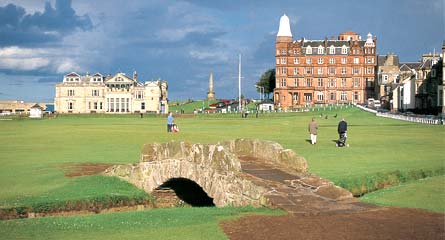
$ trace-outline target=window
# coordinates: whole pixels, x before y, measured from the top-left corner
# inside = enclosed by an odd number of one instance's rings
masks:
[[[329,54],[335,54],[335,47],[333,46],[331,46],[329,50]]]
[[[284,67],[282,68],[281,69],[281,74],[286,74],[287,72],[286,73],[286,68]]]
[[[135,93],[136,97],[135,95],[136,99],[143,99],[144,97],[144,91],[136,91],[136,95]]]
[[[294,102],[298,102],[299,95],[297,94],[299,93],[293,93],[293,100]]]
[[[366,58],[366,62],[369,63],[374,63],[374,58]]]
[[[334,73],[335,75],[335,68],[331,67],[333,68],[329,68],[329,74],[333,75]]]
[[[360,101],[359,92],[354,92],[354,101]]]
[[[320,78],[318,80],[318,87],[323,87],[323,80],[324,79]]]
[[[335,64],[335,59],[334,58],[330,58],[329,63],[331,64]]]
[[[294,64],[299,64],[300,63],[299,58],[295,58],[294,60]]]
[[[347,83],[346,78],[342,78],[341,81],[341,87],[344,88],[345,88]]]
[[[359,74],[360,72],[360,68],[356,67],[354,67],[353,70],[353,74]]]
[[[99,90],[92,90],[92,96],[99,96]]]
[[[323,101],[324,100],[324,96],[322,92],[318,92],[317,95],[317,100],[319,101]]]
[[[319,46],[318,49],[318,54],[324,54],[324,50],[322,46]]]
[[[330,79],[329,81],[330,87],[336,87],[336,79]]]
[[[99,103],[95,102],[92,104],[94,105],[94,109],[98,109],[98,104]]]
[[[323,58],[318,58],[318,64],[323,64]]]
[[[312,64],[312,59],[311,58],[307,58],[306,61],[307,64]]]
[[[374,82],[372,78],[366,78],[366,86],[369,88],[373,87],[373,82]]]
[[[294,75],[298,75],[299,73],[299,69],[298,68],[294,68]]]
[[[294,79],[294,86],[297,87],[298,87],[298,79]]]
[[[342,93],[341,91],[341,101],[347,101],[347,93],[343,91]]]
[[[347,62],[347,61],[346,57],[343,57],[341,61],[342,64],[346,64]]]
[[[359,87],[360,85],[360,78],[354,78],[353,82],[353,86],[355,87]]]
[[[69,110],[73,110],[73,102],[68,102],[68,108]]]
[[[281,55],[286,55],[286,50],[284,49],[281,50]]]
[[[323,68],[318,68],[317,74],[318,73],[320,75],[324,74],[323,73]]]
[[[99,107],[102,111],[103,108],[103,104],[104,103],[100,102]]]
[[[276,63],[277,65],[281,63],[280,62],[279,58],[276,58]]]
[[[141,110],[145,110],[145,102],[141,102]]]
[[[341,53],[343,54],[347,54],[347,48],[348,47],[344,46],[343,45]]]
[[[369,67],[367,69],[367,74],[372,74],[373,73],[373,69]]]
[[[313,84],[310,83],[312,83],[312,79],[308,79],[310,78],[306,79],[306,86],[309,87]]]
[[[74,96],[75,94],[74,90],[73,89],[69,89],[67,95],[70,96]]]
[[[436,69],[432,69],[431,72],[431,77],[434,77],[432,78],[436,77]]]
[[[313,72],[313,68],[308,67],[307,69],[306,67],[306,74],[312,74]]]
[[[312,54],[312,50],[311,46],[308,46],[306,49],[306,54]]]
[[[281,64],[286,64],[286,58],[281,58]]]
[[[330,100],[333,100],[331,101],[336,100],[336,96],[335,92],[330,92]]]
[[[286,85],[286,79],[282,78],[284,79],[281,79],[281,87],[285,87]]]
[[[359,64],[359,58],[357,57],[355,57],[353,61],[355,65],[356,64]]]
[[[346,74],[346,69],[347,68],[343,67],[341,69],[341,74],[344,75]]]

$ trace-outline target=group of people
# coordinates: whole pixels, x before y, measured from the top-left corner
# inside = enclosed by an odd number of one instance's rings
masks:
[[[344,118],[338,123],[338,128],[337,128],[339,136],[339,138],[336,144],[337,147],[341,147],[348,146],[347,144],[346,146],[347,130],[347,123]],[[312,119],[308,126],[308,130],[310,134],[311,142],[313,145],[317,143],[318,125],[314,117]]]

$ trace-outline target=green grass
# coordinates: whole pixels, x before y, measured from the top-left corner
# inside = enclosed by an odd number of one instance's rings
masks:
[[[45,207],[45,203],[54,203],[73,201],[89,201],[96,199],[105,199],[116,193],[123,198],[137,198],[139,190],[130,185],[114,181],[117,179],[100,176],[92,176],[77,178],[68,178],[64,176],[63,165],[75,163],[98,163],[121,164],[138,162],[141,148],[144,143],[163,142],[174,140],[183,140],[192,142],[209,143],[237,138],[255,138],[275,141],[305,157],[309,164],[309,171],[338,183],[348,183],[365,179],[376,179],[398,171],[404,174],[414,171],[419,172],[443,171],[445,164],[443,153],[445,134],[444,126],[423,125],[376,117],[370,114],[353,108],[297,113],[274,113],[260,114],[258,119],[251,115],[246,119],[240,118],[239,114],[208,114],[190,118],[175,118],[182,132],[176,134],[166,134],[166,116],[147,115],[141,119],[139,115],[62,115],[55,119],[32,120],[28,119],[15,119],[11,121],[0,121],[0,207],[5,207],[25,205]],[[128,238],[145,236],[146,233],[162,236],[170,231],[175,231],[199,238],[201,231],[204,237],[213,239],[223,235],[216,227],[217,218],[207,218],[202,225],[196,219],[196,227],[173,221],[171,227],[150,227],[139,225],[139,218],[156,218],[148,212],[117,214],[116,218],[141,227],[133,231],[126,231],[126,225],[112,220],[116,214],[84,217],[90,221],[92,238],[105,238],[122,237],[116,232],[128,234]],[[0,237],[13,240],[17,235],[26,238],[72,238],[81,238],[83,233],[72,229],[83,222],[84,216],[73,218],[54,218],[34,219],[0,222]],[[336,130],[337,124],[341,117],[345,117],[349,124],[348,138],[349,148],[336,148],[334,141],[338,138]],[[314,115],[319,123],[318,142],[315,146],[308,144],[307,124]],[[159,222],[172,222],[167,210],[155,210]],[[68,230],[60,229],[53,235],[49,234],[54,219]],[[415,187],[417,193],[425,191],[429,182],[423,181]],[[433,200],[424,200],[421,204],[444,204]],[[187,218],[188,210],[179,209],[178,215],[187,214],[179,218]],[[329,115],[328,119],[318,117],[321,113]],[[394,201],[393,205],[403,207],[402,203]],[[209,237],[205,234],[215,234],[215,237]],[[143,223],[154,226],[158,223]],[[208,231],[201,230],[211,225]],[[218,210],[203,210],[210,212]]]
[[[412,208],[420,208],[430,210],[432,211],[445,213],[445,176],[439,176],[435,177],[420,180],[408,182],[403,184],[368,194],[361,198],[362,201],[384,206],[392,206]]]
[[[218,102],[217,100],[213,100],[209,101],[205,100],[195,100],[191,102],[176,102],[173,106],[169,106],[169,111],[173,113],[180,113],[181,109],[184,110],[184,113],[189,114],[193,113],[195,109],[207,108],[211,104]]]
[[[32,219],[0,221],[0,235],[2,239],[90,239],[102,239],[106,240],[119,239],[228,239],[218,225],[220,220],[234,219],[244,214],[257,214],[278,215],[285,214],[281,211],[261,208],[244,207],[240,208],[226,207],[224,208],[187,208],[165,209],[157,209],[146,211],[116,213],[68,217],[51,217]]]

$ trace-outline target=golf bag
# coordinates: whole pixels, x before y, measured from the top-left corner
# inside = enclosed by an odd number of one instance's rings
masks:
[[[342,132],[344,133],[340,133],[340,136],[338,141],[337,142],[337,147],[344,147],[346,144],[347,135],[346,132]]]

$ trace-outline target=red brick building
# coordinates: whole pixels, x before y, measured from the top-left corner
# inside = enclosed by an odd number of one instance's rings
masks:
[[[280,20],[279,30],[276,40],[276,87],[274,91],[274,102],[277,107],[283,109],[292,109],[312,105],[351,103],[365,103],[367,98],[374,97],[374,72],[376,64],[376,39],[369,33],[366,40],[361,40],[361,36],[353,32],[345,32],[339,35],[338,39],[310,40],[304,39],[293,41],[288,17],[284,14]]]

